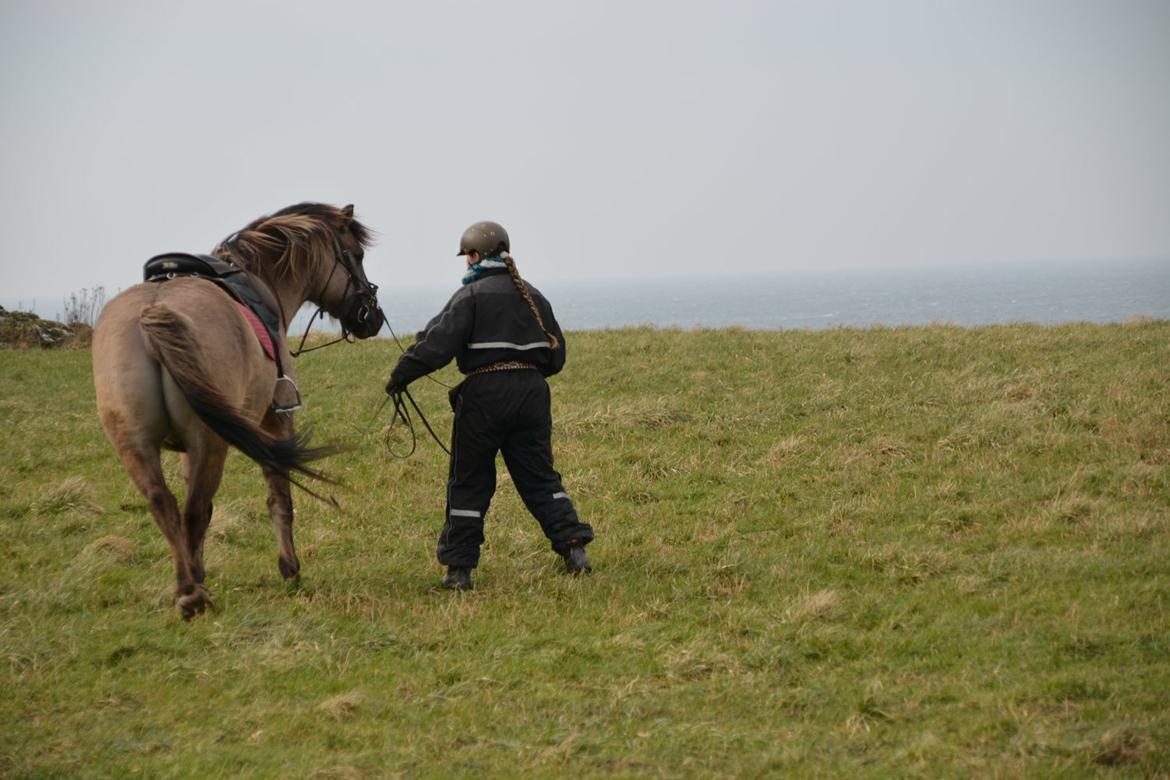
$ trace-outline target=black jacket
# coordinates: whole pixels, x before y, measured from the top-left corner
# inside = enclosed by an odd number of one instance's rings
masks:
[[[444,367],[454,358],[461,372],[466,374],[475,369],[495,362],[517,360],[534,364],[544,376],[552,376],[563,368],[566,356],[564,337],[548,302],[536,288],[528,286],[546,327],[557,338],[558,348],[553,350],[524,298],[517,289],[507,269],[491,269],[478,279],[460,288],[437,315],[416,335],[416,341],[399,360],[390,377],[392,384],[403,387],[421,376]]]

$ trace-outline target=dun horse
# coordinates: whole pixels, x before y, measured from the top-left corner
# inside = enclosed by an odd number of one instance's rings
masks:
[[[284,578],[296,577],[300,567],[293,543],[293,511],[290,487],[293,472],[320,478],[308,463],[328,451],[308,448],[304,439],[295,435],[291,415],[277,408],[277,389],[296,385],[278,378],[278,366],[287,376],[291,361],[284,339],[289,320],[309,300],[340,321],[345,332],[364,339],[377,334],[383,322],[374,287],[366,278],[361,262],[371,234],[353,215],[352,205],[341,208],[319,204],[299,204],[252,222],[216,247],[209,261],[237,277],[244,277],[279,316],[279,332],[274,344],[262,345],[257,319],[205,274],[173,273],[127,289],[107,303],[94,332],[93,361],[98,413],[109,438],[170,545],[177,576],[176,603],[188,619],[211,604],[204,585],[203,543],[230,444],[260,464],[267,481],[269,510],[279,543],[278,566]],[[160,456],[163,449],[180,451],[187,496],[182,511],[164,479]],[[272,346],[274,361],[265,354]]]

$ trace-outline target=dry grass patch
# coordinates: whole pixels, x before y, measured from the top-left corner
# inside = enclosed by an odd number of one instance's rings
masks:
[[[776,441],[769,450],[760,460],[760,465],[777,468],[785,464],[788,460],[802,452],[805,448],[807,437],[800,433],[794,433]]]
[[[1059,497],[1051,502],[1045,512],[1045,518],[1049,522],[1073,525],[1086,524],[1093,518],[1099,506],[1099,502],[1081,495],[1074,494]]]
[[[246,501],[237,499],[221,505],[217,503],[213,510],[211,522],[208,528],[208,537],[217,542],[228,542],[238,537],[242,529],[251,524],[247,516]]]
[[[90,558],[102,556],[106,556],[120,563],[127,564],[133,561],[135,553],[135,545],[131,540],[118,536],[103,536],[86,546],[79,554],[78,558]]]
[[[864,694],[857,704],[854,711],[845,721],[843,728],[850,737],[857,737],[867,734],[879,725],[893,720],[893,716],[888,706],[883,703],[881,696],[883,687],[880,679],[874,679],[868,683]]]
[[[601,405],[591,405],[571,407],[555,410],[555,430],[559,435],[574,436],[589,433],[635,429],[657,429],[669,427],[690,420],[691,416],[676,399],[665,397],[649,397],[626,401],[616,401]]]
[[[131,540],[116,536],[104,536],[84,546],[60,573],[56,581],[57,597],[73,593],[79,588],[84,589],[98,574],[131,564],[135,556],[135,545]]]
[[[668,678],[692,681],[699,680],[722,674],[739,675],[742,671],[739,659],[728,653],[717,650],[704,643],[693,643],[692,645],[675,649],[668,652],[665,657]]]
[[[963,595],[973,595],[987,590],[992,581],[987,577],[976,575],[961,575],[955,578],[956,591]]]
[[[1151,740],[1147,735],[1129,727],[1121,727],[1106,731],[1090,749],[1093,763],[1108,767],[1115,767],[1140,762],[1152,747]]]
[[[1034,379],[1009,383],[1003,390],[1002,394],[1004,399],[1013,402],[1019,402],[1028,401],[1034,399],[1040,394]]]
[[[873,452],[886,461],[891,461],[903,459],[910,453],[910,449],[899,437],[885,434],[876,437],[870,445]]]
[[[1161,534],[1165,534],[1170,526],[1170,512],[1158,512],[1151,511],[1138,513],[1109,514],[1102,519],[1102,529],[1106,537],[1112,540],[1118,540],[1127,538],[1144,539],[1154,538]]]
[[[316,709],[337,721],[344,721],[357,716],[366,704],[366,697],[360,691],[353,691],[331,697],[320,703]]]
[[[906,550],[896,546],[887,546],[876,550],[859,552],[855,557],[859,565],[866,569],[883,573],[887,576],[906,584],[920,584],[945,574],[954,568],[953,558],[950,554],[940,550],[928,550],[922,551]]]
[[[1159,493],[1170,495],[1170,475],[1165,467],[1157,464],[1143,462],[1139,462],[1132,465],[1126,478],[1122,485],[1123,492],[1128,496],[1135,498],[1147,498],[1156,497]]]
[[[936,500],[946,502],[958,500],[964,497],[965,491],[961,488],[958,479],[952,474],[940,478],[930,486],[929,495]]]
[[[102,507],[98,504],[93,486],[84,478],[77,476],[70,476],[60,483],[45,490],[32,504],[32,510],[35,515],[42,517],[54,517],[69,514],[75,514],[92,517],[102,514]]]
[[[825,618],[835,612],[841,603],[841,596],[836,590],[826,589],[810,593],[803,593],[783,612],[784,620],[791,623],[800,624]]]
[[[311,780],[363,780],[371,776],[357,767],[346,765],[336,765],[334,766],[320,767],[312,769],[307,776]],[[389,772],[385,777],[403,777],[403,773]]]

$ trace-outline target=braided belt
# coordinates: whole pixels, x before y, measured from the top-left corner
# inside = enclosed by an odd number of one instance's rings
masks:
[[[470,371],[465,375],[469,377],[480,374],[511,370],[532,369],[537,369],[535,364],[519,361],[500,361],[483,366]]]

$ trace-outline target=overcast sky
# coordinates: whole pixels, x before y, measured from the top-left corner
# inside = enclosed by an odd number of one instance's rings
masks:
[[[1170,4],[1164,0],[919,0],[656,2],[345,2],[0,0],[0,198],[0,297],[54,297],[99,284],[113,290],[137,282],[144,259],[166,250],[206,251],[250,219],[303,199],[356,205],[358,216],[382,235],[367,261],[370,278],[384,285],[455,285],[461,271],[453,252],[464,226],[482,218],[506,224],[521,271],[535,281],[754,273],[784,268],[1102,261],[1123,256],[1170,256]]]

